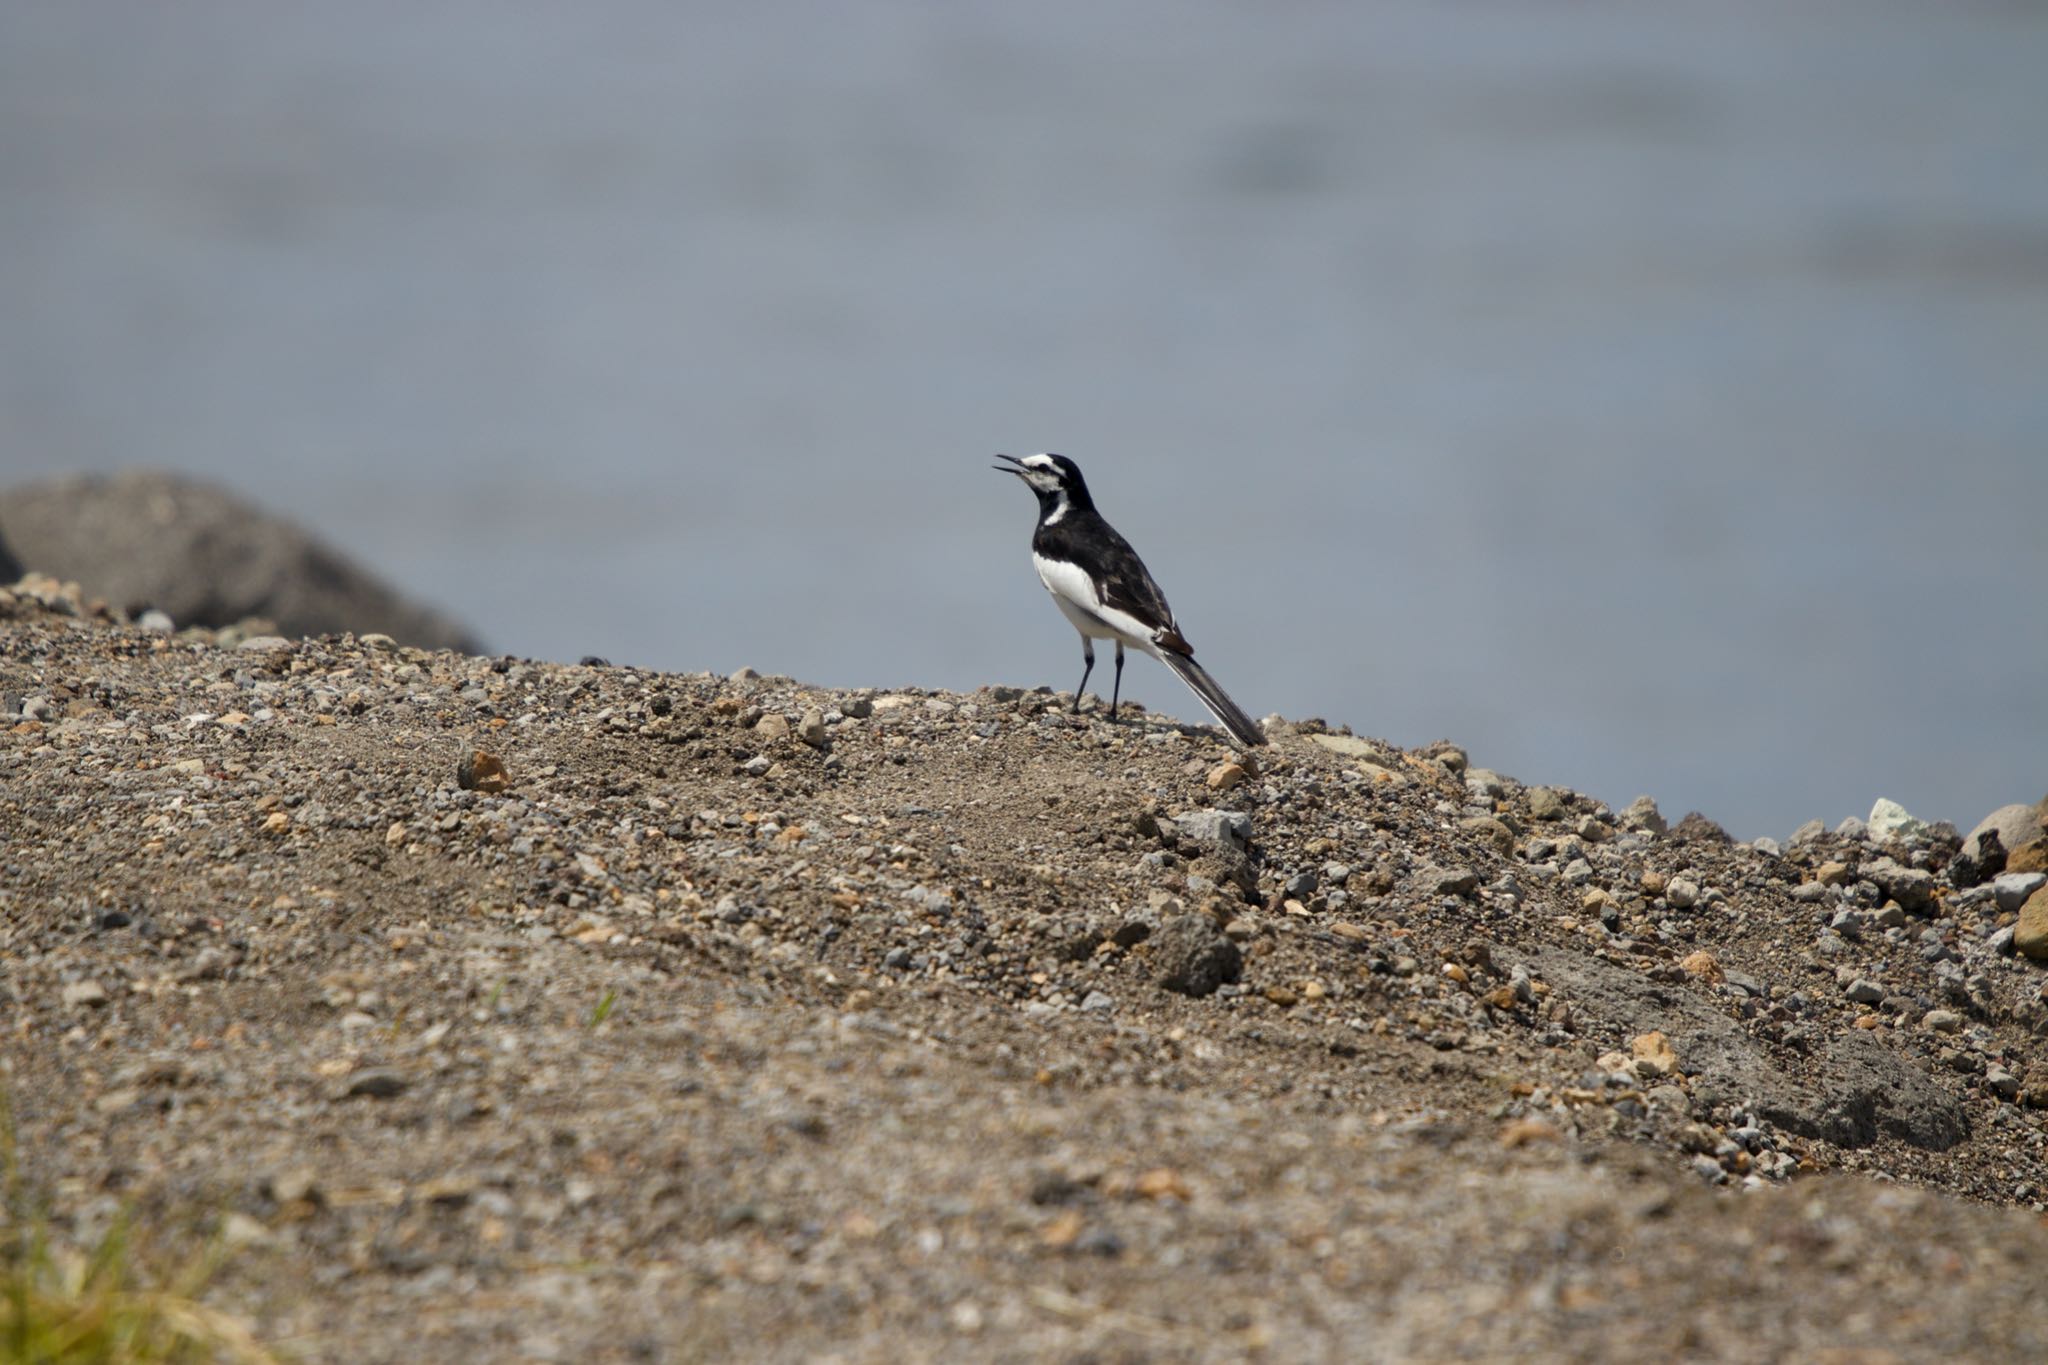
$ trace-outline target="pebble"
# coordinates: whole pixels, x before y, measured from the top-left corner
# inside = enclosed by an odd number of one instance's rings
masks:
[[[1554,788],[1539,786],[1528,789],[1528,808],[1531,818],[1542,821],[1560,820],[1567,812],[1567,806],[1562,796]]]
[[[1196,998],[1214,993],[1218,987],[1238,980],[1242,967],[1242,953],[1235,942],[1225,936],[1205,914],[1184,914],[1168,919],[1145,945],[1160,987]]]
[[[773,765],[773,760],[765,755],[758,755],[743,763],[743,771],[749,776],[758,778],[766,775]]]
[[[1827,885],[1818,881],[1805,882],[1794,888],[1790,894],[1795,901],[1809,904],[1818,902],[1828,898],[1830,889]]]
[[[1213,791],[1222,792],[1230,790],[1245,780],[1246,772],[1242,766],[1234,762],[1221,764],[1209,771],[1206,778],[1206,785]]]
[[[1503,1148],[1514,1149],[1537,1143],[1555,1143],[1561,1141],[1561,1134],[1555,1125],[1539,1118],[1525,1117],[1511,1122],[1504,1127],[1498,1140]]]
[[[1246,850],[1252,831],[1252,822],[1249,816],[1241,812],[1210,809],[1185,813],[1173,819],[1181,836],[1191,841],[1241,853]]]
[[[1660,835],[1667,831],[1667,823],[1653,799],[1647,795],[1637,796],[1619,815],[1618,822],[1624,829]]]
[[[1951,1034],[1959,1032],[1962,1026],[1961,1016],[1953,1011],[1945,1009],[1936,1009],[1928,1012],[1922,1019],[1922,1024],[1931,1031],[1940,1033]]]
[[[1631,1039],[1632,1057],[1637,1074],[1653,1077],[1666,1076],[1678,1070],[1679,1059],[1667,1036],[1662,1031],[1651,1031]]]
[[[1092,990],[1084,997],[1079,1008],[1085,1012],[1109,1012],[1115,1009],[1115,1001],[1111,996],[1101,990]]]
[[[1850,877],[1850,869],[1847,864],[1837,861],[1829,861],[1821,864],[1814,872],[1814,880],[1824,886],[1834,886],[1846,884]]]
[[[1646,1101],[1654,1108],[1667,1110],[1680,1115],[1688,1114],[1690,1107],[1690,1100],[1685,1091],[1674,1085],[1665,1084],[1652,1087],[1645,1094]]]
[[[1995,902],[2001,911],[2010,912],[2018,911],[2034,893],[2048,883],[2048,875],[2040,872],[2008,872],[1995,878],[1992,884]]]
[[[371,1068],[356,1073],[350,1080],[345,1092],[346,1097],[391,1098],[403,1093],[409,1088],[409,1081],[398,1072],[384,1068]]]
[[[1423,884],[1432,894],[1466,896],[1478,889],[1478,877],[1470,868],[1454,867],[1450,868],[1426,868],[1422,877]]]
[[[824,746],[827,736],[826,724],[822,715],[818,709],[814,707],[806,710],[801,719],[797,733],[802,742],[814,748],[820,748]]]
[[[466,752],[458,764],[457,781],[460,789],[479,791],[489,794],[503,793],[509,785],[509,774],[502,761],[495,755],[483,750],[473,749]]]
[[[99,1007],[108,1003],[109,995],[105,988],[96,980],[87,979],[66,984],[62,989],[61,996],[63,1004],[69,1007]]]
[[[1697,883],[1690,879],[1681,877],[1672,879],[1667,886],[1665,894],[1668,903],[1675,909],[1688,909],[1697,904],[1700,896],[1700,889]]]
[[[1688,955],[1679,962],[1680,968],[1690,976],[1716,985],[1724,979],[1723,971],[1717,959],[1709,951],[1699,950]]]
[[[137,619],[136,624],[141,630],[152,633],[165,634],[173,632],[175,628],[172,618],[166,613],[159,609],[152,608],[144,612]]]
[[[779,712],[768,712],[761,717],[753,727],[753,732],[763,743],[775,743],[787,738],[791,732],[791,727],[786,717]]]
[[[1847,988],[1845,994],[1853,1002],[1863,1004],[1875,1004],[1882,1001],[1885,993],[1883,989],[1878,983],[1867,978],[1855,978]]]

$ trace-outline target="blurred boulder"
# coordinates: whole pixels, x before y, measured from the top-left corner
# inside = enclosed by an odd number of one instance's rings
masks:
[[[21,563],[11,552],[4,535],[0,533],[0,584],[10,584],[16,581],[22,576],[23,570]]]
[[[482,653],[477,637],[443,615],[408,599],[342,553],[296,525],[244,502],[216,485],[164,472],[134,471],[112,476],[80,476],[0,491],[0,522],[22,566],[78,583],[88,596],[101,597],[135,617],[157,608],[178,625],[225,626],[253,617],[265,618],[288,635],[383,632],[406,644]]]

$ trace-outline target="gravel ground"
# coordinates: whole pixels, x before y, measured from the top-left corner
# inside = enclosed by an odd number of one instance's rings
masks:
[[[0,1051],[29,1179],[80,1237],[125,1205],[154,1227],[218,1218],[236,1251],[211,1296],[302,1360],[1486,1359],[2033,1360],[2048,1358],[2048,1074],[2043,966],[2011,951],[2027,876],[1960,875],[1951,828],[1809,830],[1784,850],[1731,845],[1716,827],[1489,774],[1448,743],[1409,753],[1311,721],[1267,721],[1274,747],[1241,761],[1215,732],[1132,713],[1114,724],[1047,691],[828,692],[782,678],[689,676],[402,650],[387,640],[147,633],[34,578],[0,594]]]

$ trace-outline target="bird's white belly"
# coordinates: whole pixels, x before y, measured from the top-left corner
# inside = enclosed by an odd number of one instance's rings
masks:
[[[1149,628],[1129,614],[1101,603],[1089,576],[1075,565],[1051,560],[1034,554],[1033,562],[1042,583],[1071,624],[1085,637],[1116,640],[1147,653],[1158,653]]]

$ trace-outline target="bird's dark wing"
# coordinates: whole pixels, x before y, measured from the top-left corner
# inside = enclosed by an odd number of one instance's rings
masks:
[[[1090,575],[1104,604],[1129,614],[1152,628],[1155,642],[1162,648],[1191,657],[1193,648],[1179,632],[1166,597],[1129,543],[1093,510],[1076,510],[1056,524],[1040,527],[1034,539],[1034,550],[1078,564]]]

